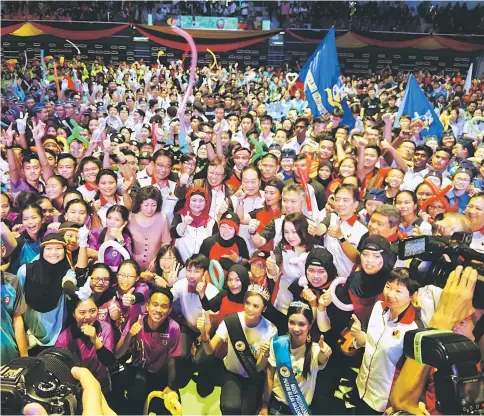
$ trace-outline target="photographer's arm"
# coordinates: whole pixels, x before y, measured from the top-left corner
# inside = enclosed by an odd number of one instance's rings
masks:
[[[450,275],[441,296],[437,309],[430,322],[428,327],[446,330],[452,330],[456,324],[473,313],[472,300],[477,279],[477,271],[469,267],[464,270],[462,266],[458,266]],[[417,405],[424,390],[428,376],[430,372],[430,367],[417,363],[415,360],[407,359],[392,389],[389,402],[393,410],[402,410],[407,411],[413,414],[421,414],[425,412]]]

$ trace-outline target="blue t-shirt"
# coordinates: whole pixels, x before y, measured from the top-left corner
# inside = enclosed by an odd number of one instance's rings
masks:
[[[25,329],[29,331],[32,336],[35,337],[37,344],[43,346],[53,346],[62,330],[65,321],[67,317],[67,311],[64,292],[62,293],[56,306],[53,310],[43,313],[36,311],[27,304],[27,309],[23,317],[24,319]],[[26,265],[22,265],[19,269],[17,274],[22,290],[25,290],[26,269]],[[29,337],[29,348],[35,345],[30,345],[33,338]]]
[[[0,272],[2,274],[1,291],[1,363],[5,364],[19,356],[13,325],[13,318],[24,314],[27,308],[23,291],[19,284],[19,279],[13,274],[5,272]]]

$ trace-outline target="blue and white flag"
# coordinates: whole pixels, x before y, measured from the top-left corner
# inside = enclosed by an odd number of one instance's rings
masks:
[[[349,107],[344,92],[344,84],[341,77],[337,54],[334,27],[330,30],[306,63],[299,74],[299,79],[304,82],[304,89],[305,97],[314,116],[319,117],[326,115],[328,113],[333,114],[336,108],[342,110],[344,113],[341,123],[353,128],[355,124],[355,120]]]
[[[418,83],[413,74],[411,74],[398,112],[395,119],[394,127],[399,128],[399,120],[402,115],[410,115],[412,122],[419,120],[425,123],[425,126],[420,133],[421,137],[432,136],[436,136],[440,141],[444,128],[439,118]]]

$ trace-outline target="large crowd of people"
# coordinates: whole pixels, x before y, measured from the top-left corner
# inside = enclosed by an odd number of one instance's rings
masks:
[[[152,399],[151,412],[180,411],[179,391],[193,380],[201,398],[212,394],[215,386],[221,386],[220,407],[222,414],[305,414],[308,408],[315,414],[381,414],[389,407],[414,412],[418,405],[404,389],[425,393],[424,384],[403,362],[403,343],[405,332],[425,326],[453,330],[483,345],[482,311],[471,306],[477,271],[457,267],[444,289],[419,280],[397,256],[399,242],[411,236],[451,236],[458,231],[472,235],[471,248],[484,253],[484,76],[465,91],[461,74],[414,74],[445,128],[441,137],[424,135],[422,121],[401,113],[398,129],[394,124],[410,74],[382,73],[368,77],[343,76],[344,89],[356,126],[343,125],[340,110],[320,118],[312,113],[300,84],[287,74],[291,68],[198,67],[191,96],[185,97],[188,81],[188,62],[164,60],[162,55],[156,63],[137,62],[114,67],[99,60],[89,66],[76,57],[57,66],[58,83],[51,65],[36,60],[3,66],[1,76],[1,226],[2,364],[15,357],[33,355],[53,345],[70,349],[95,376],[110,407],[120,414],[141,414],[148,393],[161,390],[164,400]],[[425,405],[429,412],[436,413],[431,378]],[[337,277],[347,279],[333,291],[328,288]],[[398,384],[400,370],[410,378]]]
[[[411,6],[401,1],[363,2],[336,1],[326,2],[302,1],[237,1],[215,0],[185,1],[147,1],[143,2],[129,1],[71,2],[50,1],[46,2],[6,1],[1,4],[2,18],[16,20],[49,20],[72,21],[127,22],[147,24],[152,21],[154,25],[166,25],[168,19],[186,15],[197,16],[238,17],[240,29],[257,30],[262,29],[262,20],[271,20],[271,29],[284,28],[329,28],[334,25],[336,29],[362,32],[375,31],[428,32],[451,34],[482,34],[484,29],[484,13],[482,5],[458,2],[441,5],[423,1],[417,6]]]

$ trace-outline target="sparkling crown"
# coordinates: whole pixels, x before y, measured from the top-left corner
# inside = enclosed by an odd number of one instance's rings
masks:
[[[301,301],[294,301],[289,304],[289,307],[302,308],[302,309],[311,310],[310,306],[308,304]]]
[[[263,286],[258,284],[251,284],[250,286],[249,284],[247,291],[252,292],[254,292],[260,295],[264,299],[267,301],[271,300],[270,299],[270,294],[268,290]]]

